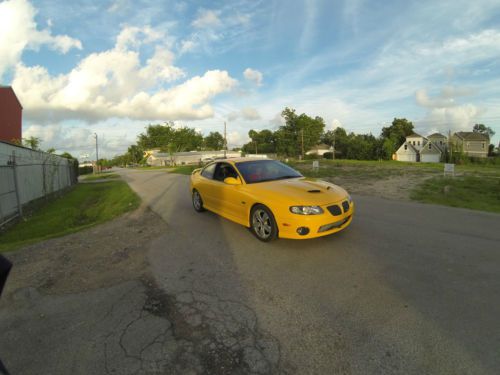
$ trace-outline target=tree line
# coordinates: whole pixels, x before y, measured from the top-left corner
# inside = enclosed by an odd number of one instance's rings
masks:
[[[277,130],[250,130],[248,134],[250,141],[242,146],[241,151],[246,154],[275,154],[281,157],[304,158],[307,151],[319,144],[325,144],[335,150],[335,154],[326,156],[342,159],[369,160],[391,160],[392,156],[405,141],[406,137],[414,132],[414,124],[405,118],[394,118],[390,125],[382,128],[380,135],[376,136],[371,133],[365,134],[357,134],[353,132],[348,132],[341,127],[325,131],[325,122],[320,116],[313,117],[303,113],[298,115],[295,109],[285,108],[281,113],[284,123]],[[146,127],[146,130],[137,137],[137,143],[128,147],[127,152],[110,160],[102,161],[103,165],[118,165],[137,164],[145,162],[144,157],[144,151],[152,149],[158,149],[162,152],[171,154],[184,151],[219,150],[224,149],[224,137],[218,132],[211,132],[206,136],[189,127],[176,127],[170,122],[165,124],[152,124]],[[492,129],[482,124],[476,124],[472,131],[487,134],[491,137],[494,133]]]

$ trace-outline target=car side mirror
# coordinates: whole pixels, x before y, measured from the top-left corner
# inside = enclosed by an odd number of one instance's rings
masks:
[[[239,185],[241,184],[241,180],[238,178],[230,177],[228,177],[224,179],[224,183],[230,185]]]

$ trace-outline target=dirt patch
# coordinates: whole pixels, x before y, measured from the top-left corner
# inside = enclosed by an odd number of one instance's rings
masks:
[[[80,292],[117,284],[124,281],[140,278],[144,273],[147,267],[146,255],[150,241],[165,231],[167,226],[159,217],[148,209],[141,208],[134,212],[126,214],[112,221],[77,233],[27,246],[14,252],[4,254],[15,264],[8,282],[8,290],[14,290],[34,285],[43,294],[55,294]]]
[[[341,177],[326,177],[324,179],[337,185],[341,186],[346,189],[349,193],[356,194],[374,196],[390,199],[405,200],[410,200],[410,195],[411,191],[428,179],[434,176],[434,174],[423,174],[421,175],[409,174],[398,176],[392,176],[379,179],[369,179],[361,180],[357,178]]]

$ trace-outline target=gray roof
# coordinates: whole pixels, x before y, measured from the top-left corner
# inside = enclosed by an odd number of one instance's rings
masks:
[[[417,133],[414,132],[407,136],[408,137],[419,137],[426,138]]]
[[[430,142],[428,142],[422,149],[420,152],[422,153],[429,154],[434,154],[439,153],[440,155],[443,151],[439,146],[434,143]],[[429,151],[429,145],[431,145],[431,149]],[[438,152],[435,152],[436,151]]]
[[[447,138],[447,137],[439,133],[434,133],[430,135],[429,134],[428,138]]]
[[[460,138],[464,140],[471,141],[489,141],[489,137],[488,135],[476,132],[456,132],[455,135]]]

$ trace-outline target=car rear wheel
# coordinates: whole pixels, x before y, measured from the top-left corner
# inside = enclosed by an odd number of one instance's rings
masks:
[[[192,201],[194,209],[198,212],[202,212],[206,210],[205,209],[203,206],[203,201],[199,192],[195,189],[192,194]]]
[[[251,212],[250,219],[250,227],[253,234],[260,240],[264,242],[268,242],[273,240],[277,238],[277,234],[278,232],[276,222],[272,213],[266,206],[260,204],[253,207]]]

